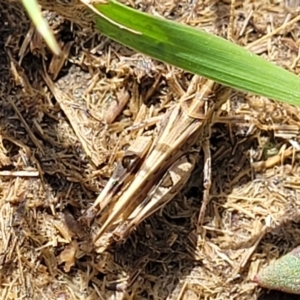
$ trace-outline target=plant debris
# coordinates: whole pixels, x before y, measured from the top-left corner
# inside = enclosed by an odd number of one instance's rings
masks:
[[[2,46],[0,50],[0,227],[1,299],[212,299],[292,299],[280,293],[270,293],[253,282],[256,275],[265,267],[300,244],[299,213],[300,162],[299,149],[300,109],[264,98],[233,91],[229,101],[222,106],[220,114],[227,122],[213,125],[210,139],[212,158],[212,182],[210,198],[201,235],[197,234],[195,230],[203,193],[203,152],[199,152],[199,163],[185,187],[171,202],[141,223],[125,242],[113,244],[100,255],[91,241],[101,224],[98,220],[90,224],[81,222],[81,218],[103,189],[123,154],[144,130],[151,137],[157,121],[184,94],[193,75],[138,54],[93,31],[88,14],[82,21],[83,4],[79,1],[39,1],[63,52],[62,56],[54,58],[29,21],[19,1],[0,0],[0,25]],[[300,29],[297,20],[299,9],[295,1],[232,1],[204,1],[154,1],[138,0],[125,3],[143,11],[188,24],[230,39],[243,46],[251,44],[250,50],[299,75],[299,42]],[[256,281],[267,287],[272,287],[263,283],[259,274]]]

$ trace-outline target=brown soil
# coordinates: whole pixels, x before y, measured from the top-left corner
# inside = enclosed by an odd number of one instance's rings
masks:
[[[211,200],[207,210],[204,229],[200,237],[194,230],[201,204],[202,190],[203,152],[199,152],[199,163],[185,188],[169,204],[142,223],[123,244],[113,244],[103,254],[97,254],[90,241],[96,227],[81,224],[78,220],[97,197],[114,169],[114,160],[121,156],[123,147],[134,140],[135,135],[124,135],[124,129],[147,118],[164,113],[166,107],[171,106],[187,88],[191,75],[138,54],[93,31],[86,23],[72,17],[71,8],[66,10],[48,0],[49,6],[40,1],[43,7],[53,9],[44,13],[67,58],[54,58],[28,20],[19,3],[0,0],[0,115],[0,233],[1,299],[212,299],[300,299],[300,297],[260,289],[251,279],[263,267],[300,244],[299,212],[300,156],[289,140],[298,141],[300,112],[297,108],[233,90],[226,110],[233,120],[244,116],[244,123],[214,124],[210,141],[212,154],[212,175]],[[277,28],[296,18],[299,12],[297,1],[236,1],[234,9],[230,10],[230,1],[209,0],[205,1],[140,1],[128,1],[138,9],[197,27],[230,39],[243,46],[255,42],[250,50],[295,73],[299,73],[299,44],[300,26],[296,23],[277,32]],[[123,102],[125,107],[118,113],[116,103]]]

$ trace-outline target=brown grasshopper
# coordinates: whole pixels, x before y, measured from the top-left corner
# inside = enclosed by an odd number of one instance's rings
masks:
[[[125,152],[124,156],[104,189],[88,212],[92,214],[99,214],[109,203],[111,206],[107,213],[103,224],[95,238],[96,245],[105,233],[113,234],[115,239],[125,239],[134,228],[146,218],[174,198],[188,180],[196,162],[195,154],[191,150],[192,146],[200,142],[206,145],[209,137],[210,128],[214,122],[218,110],[228,98],[228,89],[221,88],[215,95],[212,91],[215,84],[212,80],[206,80],[195,75],[192,80],[187,91],[176,105],[170,108],[160,121],[157,133],[153,140],[149,137],[142,137],[142,144],[132,146]],[[199,216],[198,224],[202,224],[207,203],[210,184],[210,148],[206,146],[204,152],[206,156],[205,174],[207,178],[205,186],[206,190]]]

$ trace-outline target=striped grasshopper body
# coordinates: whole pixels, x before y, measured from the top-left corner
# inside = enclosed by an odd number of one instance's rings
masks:
[[[125,239],[132,230],[147,217],[170,201],[182,188],[187,181],[196,163],[195,155],[191,153],[191,147],[208,136],[215,117],[215,113],[227,99],[226,94],[212,96],[212,90],[214,86],[214,82],[208,79],[204,85],[202,79],[195,75],[192,80],[188,89],[178,103],[169,109],[158,125],[158,132],[151,145],[145,142],[145,150],[135,153],[131,149],[123,156],[128,158],[131,153],[131,162],[129,158],[128,168],[119,165],[104,189],[92,207],[95,211],[99,205],[101,212],[109,202],[112,206],[107,213],[103,224],[95,238],[96,245],[101,243],[102,237],[108,233],[114,234],[114,239]],[[201,218],[202,223],[203,212]]]

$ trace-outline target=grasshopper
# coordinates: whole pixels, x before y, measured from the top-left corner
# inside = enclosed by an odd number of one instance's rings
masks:
[[[126,239],[129,234],[139,223],[170,201],[182,188],[187,181],[196,163],[196,156],[191,149],[193,145],[203,142],[206,146],[203,153],[207,156],[205,186],[209,190],[210,184],[210,158],[210,151],[207,143],[210,133],[210,129],[217,116],[217,112],[221,106],[228,98],[228,89],[221,88],[216,94],[213,93],[215,83],[195,75],[192,80],[186,92],[181,98],[178,103],[171,107],[159,122],[157,132],[153,140],[149,137],[144,137],[139,151],[131,147],[125,152],[123,158],[105,187],[93,205],[88,211],[98,214],[110,203],[110,207],[103,224],[93,240],[97,244],[105,234],[111,233],[114,239]],[[207,204],[209,191],[206,191],[204,197],[197,224],[203,223],[205,208]]]

